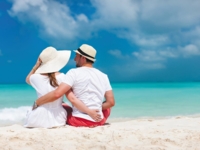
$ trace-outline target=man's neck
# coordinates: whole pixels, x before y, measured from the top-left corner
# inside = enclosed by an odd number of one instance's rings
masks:
[[[93,65],[90,63],[86,63],[82,65],[82,67],[86,67],[93,68]]]

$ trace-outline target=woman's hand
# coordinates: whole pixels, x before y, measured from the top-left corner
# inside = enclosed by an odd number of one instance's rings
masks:
[[[40,58],[38,58],[36,63],[35,66],[36,67],[38,68],[40,66],[42,62]]]
[[[32,69],[29,73],[26,78],[26,81],[29,85],[30,83],[30,76],[35,73],[36,70],[38,69],[42,62],[40,59],[41,58],[38,58],[36,63]]]
[[[93,119],[97,122],[101,121],[102,119],[100,113],[99,115],[99,110],[95,109],[89,109],[88,113],[87,114]]]
[[[33,70],[33,73],[39,68],[42,62],[40,58],[38,58],[37,61],[32,70]]]

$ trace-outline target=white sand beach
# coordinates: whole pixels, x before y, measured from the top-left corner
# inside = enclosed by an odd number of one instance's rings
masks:
[[[41,129],[37,128],[33,129],[27,129],[20,125],[15,125],[3,127],[0,127],[0,149],[3,150],[67,150],[65,149],[74,150],[200,150],[200,117],[193,118],[187,117],[175,117],[177,118],[163,119],[137,119],[129,121],[118,122],[114,122],[104,126],[92,128],[79,127],[75,127],[67,126],[58,128],[50,129]]]

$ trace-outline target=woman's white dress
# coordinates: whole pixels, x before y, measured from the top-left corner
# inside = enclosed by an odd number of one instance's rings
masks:
[[[67,112],[65,110],[62,106],[63,97],[60,98],[52,102],[47,103],[40,106],[34,110],[27,113],[27,116],[24,127],[32,127],[45,128],[49,128],[61,126],[65,125],[66,123]],[[30,76],[30,82],[32,86],[33,86],[37,93],[38,98],[56,89],[50,85],[49,78],[46,76],[38,74],[34,74]],[[58,84],[59,84],[64,80],[65,76],[62,72],[61,74],[56,75],[56,77]]]

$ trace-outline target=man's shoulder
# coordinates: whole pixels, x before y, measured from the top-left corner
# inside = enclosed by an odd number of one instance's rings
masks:
[[[102,76],[106,76],[108,75],[98,69],[93,67],[94,68],[81,67],[77,67],[79,68],[73,68],[68,71],[67,74],[70,73],[70,74],[73,73],[71,74],[78,73],[83,72],[81,73],[86,72],[88,73],[89,71],[91,74],[91,71],[96,73],[99,74],[104,75]]]
[[[83,67],[76,67],[78,68],[73,68],[67,71],[70,72],[75,72],[87,70],[89,68]],[[91,68],[90,67],[90,69],[91,69]]]
[[[70,68],[67,72],[67,73],[70,72],[74,72],[78,70],[78,68],[72,68],[71,70]]]
[[[79,68],[73,68],[69,70],[66,72],[66,75],[72,75],[79,74],[80,70]]]
[[[94,70],[100,74],[105,75],[103,76],[107,76],[107,74],[96,68],[93,68]]]

